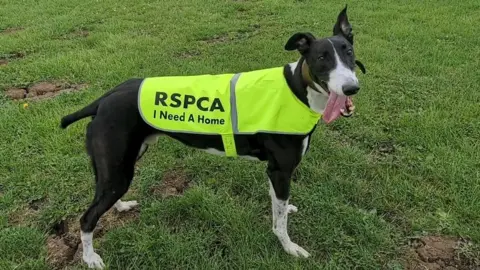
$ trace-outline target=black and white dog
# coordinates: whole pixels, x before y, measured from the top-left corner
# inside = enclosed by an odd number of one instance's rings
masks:
[[[100,217],[113,206],[119,211],[126,211],[137,205],[137,201],[120,201],[121,197],[127,192],[134,175],[134,164],[145,152],[149,144],[154,143],[159,135],[166,135],[183,143],[188,146],[218,154],[223,154],[223,143],[220,135],[205,135],[165,132],[160,132],[144,122],[139,112],[137,98],[142,79],[131,79],[119,85],[83,109],[62,118],[60,127],[65,128],[72,123],[80,119],[91,116],[93,120],[87,125],[86,146],[94,169],[96,184],[94,200],[81,218],[81,239],[83,246],[83,259],[90,268],[103,268],[104,264],[100,256],[94,252],[92,243],[94,229]],[[285,50],[298,50],[300,54],[299,61],[284,65],[284,76],[291,90],[299,100],[318,113],[323,113],[327,110],[338,110],[337,115],[350,116],[354,109],[351,99],[345,97],[356,94],[360,87],[354,70],[356,63],[364,73],[364,66],[354,58],[352,27],[347,19],[346,7],[339,14],[331,38],[316,39],[311,33],[296,33],[286,43]],[[294,256],[309,257],[309,253],[291,240],[287,232],[287,217],[289,213],[298,211],[296,207],[289,204],[290,181],[292,174],[309,147],[310,138],[315,128],[306,136],[260,133],[252,135],[235,135],[235,139],[238,155],[267,162],[267,173],[270,185],[270,195],[272,200],[273,230],[286,252]],[[345,104],[341,107],[329,108],[328,101],[332,95],[343,98]]]

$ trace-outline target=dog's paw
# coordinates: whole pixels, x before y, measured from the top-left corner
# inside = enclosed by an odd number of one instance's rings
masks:
[[[104,265],[103,261],[99,255],[94,252],[91,253],[83,256],[84,263],[85,262],[88,266],[90,268],[98,269],[102,269],[105,267],[105,263]]]
[[[287,210],[288,214],[293,213],[294,213],[298,212],[298,208],[294,205],[289,204]]]
[[[283,246],[284,249],[287,253],[292,255],[296,257],[302,257],[306,258],[310,256],[310,253],[309,253],[304,249],[298,245],[292,242],[289,242]]]
[[[115,208],[116,208],[118,212],[122,212],[131,210],[132,209],[138,205],[138,202],[136,201],[120,201],[120,200],[116,203],[115,204]]]

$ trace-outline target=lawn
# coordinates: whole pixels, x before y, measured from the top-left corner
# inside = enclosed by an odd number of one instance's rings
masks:
[[[410,257],[412,240],[427,236],[451,237],[465,244],[456,253],[468,267],[475,267],[480,241],[480,147],[479,92],[480,38],[477,32],[480,21],[480,3],[476,0],[452,1],[362,1],[349,3],[349,18],[354,27],[357,58],[366,65],[367,74],[358,74],[362,88],[355,98],[356,116],[317,129],[310,152],[302,162],[293,185],[291,202],[300,209],[289,217],[290,237],[313,255],[308,259],[296,259],[285,254],[271,229],[270,202],[264,164],[243,160],[222,158],[184,147],[177,142],[163,138],[139,162],[133,184],[126,198],[140,201],[140,210],[125,216],[113,212],[101,221],[105,230],[94,240],[98,252],[111,269],[353,269],[401,269],[415,259]],[[76,235],[79,215],[86,209],[93,196],[93,175],[84,146],[86,119],[64,130],[59,129],[59,118],[84,106],[112,87],[131,77],[237,72],[283,65],[297,59],[297,53],[283,51],[283,45],[297,31],[310,31],[319,37],[330,36],[337,15],[344,4],[337,1],[314,1],[260,0],[230,1],[196,0],[130,1],[0,0],[0,84],[1,93],[13,87],[27,87],[42,81],[85,86],[80,90],[44,99],[11,100],[0,94],[0,269],[48,269],[52,267],[85,268],[67,245],[51,250],[67,234]],[[165,186],[181,182],[180,187]]]

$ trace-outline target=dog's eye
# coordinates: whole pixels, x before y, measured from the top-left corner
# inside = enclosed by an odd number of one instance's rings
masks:
[[[318,60],[324,60],[326,58],[324,56],[320,56],[319,55]]]
[[[348,54],[349,56],[353,54],[353,50],[352,49],[348,49],[350,50],[347,50],[346,54],[347,52],[347,56]]]

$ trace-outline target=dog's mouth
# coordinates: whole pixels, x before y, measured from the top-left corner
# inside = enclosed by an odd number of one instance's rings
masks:
[[[328,95],[328,100],[322,118],[325,123],[329,124],[335,120],[341,115],[345,117],[351,117],[355,108],[353,104],[352,98],[350,96],[340,95],[336,94],[334,91],[330,91],[327,83],[323,81],[319,81],[319,84],[322,88]]]

